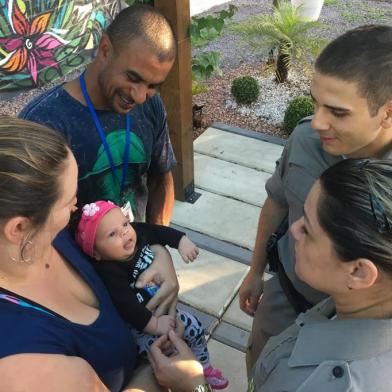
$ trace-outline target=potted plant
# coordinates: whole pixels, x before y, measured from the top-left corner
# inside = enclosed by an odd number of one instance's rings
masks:
[[[320,15],[324,0],[291,0],[291,3],[293,7],[297,9],[298,12],[304,19],[312,21],[317,21]]]
[[[288,77],[288,72],[294,61],[306,66],[310,54],[315,58],[327,41],[313,37],[308,33],[312,28],[322,26],[319,22],[306,20],[298,13],[298,9],[293,7],[289,1],[280,1],[278,7],[275,7],[273,15],[258,15],[237,24],[232,27],[235,31],[242,33],[247,43],[257,48],[263,53],[277,51],[277,55],[275,63],[275,74],[277,82],[282,83],[286,81]]]

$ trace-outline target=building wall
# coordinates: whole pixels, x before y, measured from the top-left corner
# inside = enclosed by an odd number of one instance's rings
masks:
[[[0,91],[14,90],[37,87],[52,81],[89,62],[98,43],[102,31],[113,18],[118,11],[118,2],[114,0],[0,0]]]

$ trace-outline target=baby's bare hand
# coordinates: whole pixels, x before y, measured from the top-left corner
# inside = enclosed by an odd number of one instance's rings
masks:
[[[170,330],[174,330],[176,327],[176,318],[168,315],[158,316],[157,326],[157,330],[156,334],[159,335],[168,334]]]
[[[196,259],[199,253],[199,250],[197,246],[188,238],[184,235],[181,239],[179,243],[178,250],[181,256],[185,263],[192,262]]]

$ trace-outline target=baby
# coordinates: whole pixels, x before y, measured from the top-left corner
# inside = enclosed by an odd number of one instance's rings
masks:
[[[83,207],[81,217],[75,235],[76,241],[86,254],[95,259],[93,264],[106,286],[112,298],[114,304],[125,321],[132,326],[140,354],[148,352],[149,347],[158,336],[166,334],[172,329],[176,329],[177,320],[173,313],[156,317],[145,305],[159,287],[149,286],[142,289],[136,289],[135,284],[139,276],[151,265],[155,256],[149,245],[157,244],[177,248],[182,258],[185,262],[193,261],[197,256],[199,251],[195,244],[187,238],[183,232],[164,226],[141,223],[131,223],[129,219],[118,206],[110,202],[102,201],[97,201]],[[223,389],[227,387],[228,381],[222,374],[220,370],[212,367],[209,361],[209,355],[203,329],[199,320],[193,314],[177,309],[177,317],[185,325],[184,339],[203,366],[206,380],[214,389]]]

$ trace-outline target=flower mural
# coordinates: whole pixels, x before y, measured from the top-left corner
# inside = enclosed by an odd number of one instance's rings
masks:
[[[117,2],[106,0],[96,1],[76,0],[32,0],[28,1],[18,0],[0,0],[0,90],[5,90],[29,87],[33,87],[51,81],[68,72],[75,67],[82,65],[90,60],[92,51],[97,44],[102,31],[115,15],[117,11]]]
[[[62,44],[67,44],[68,42],[55,33],[45,31],[50,17],[50,13],[46,13],[38,16],[33,19],[30,24],[20,8],[20,2],[14,4],[13,11],[11,17],[11,29],[15,32],[16,36],[8,38],[0,38],[0,44],[2,44],[5,51],[9,52],[4,59],[0,61],[0,65],[5,71],[12,72],[20,72],[27,66],[34,82],[37,83],[37,64],[44,66],[51,66],[56,68],[58,64],[55,59],[54,54],[54,50]]]

